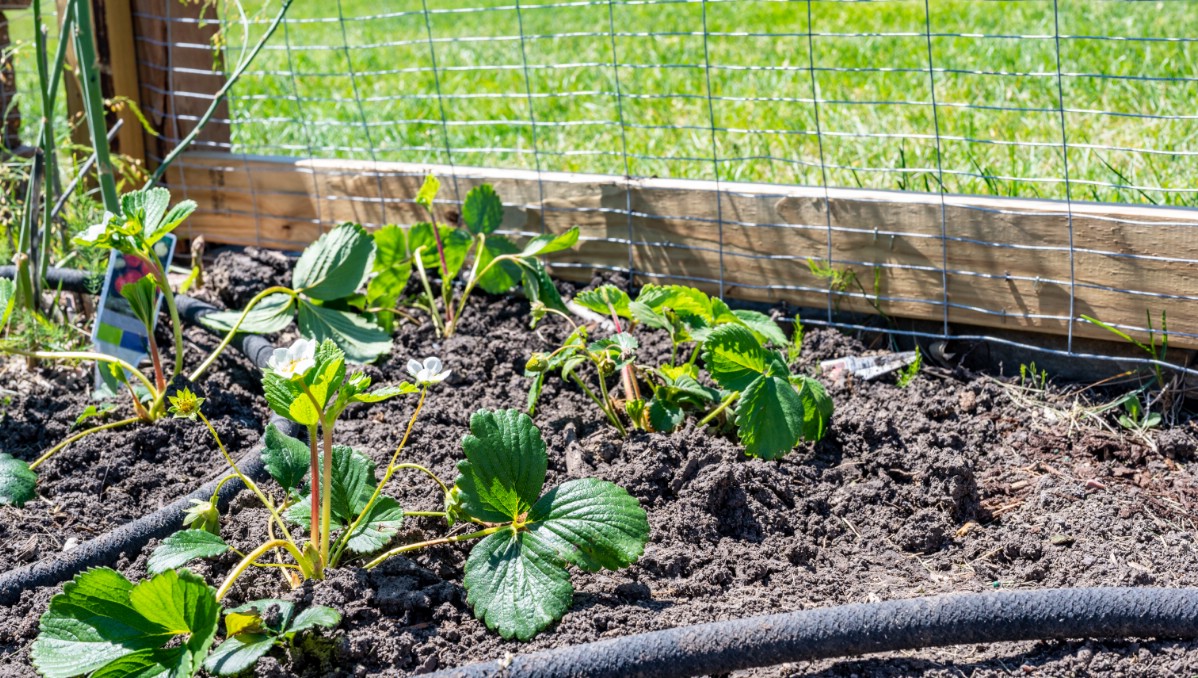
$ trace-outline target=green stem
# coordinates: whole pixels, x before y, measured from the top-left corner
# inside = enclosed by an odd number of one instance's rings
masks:
[[[236,322],[213,352],[189,377],[189,381],[196,382],[215,361],[231,342],[252,309],[259,303],[268,296],[279,293],[285,293],[295,298],[296,292],[292,289],[280,286],[274,286],[264,290],[251,299]]]
[[[413,254],[414,262],[429,302],[429,311],[435,328],[439,336],[447,336],[443,325],[436,308],[436,299],[432,291],[422,260],[422,251],[425,247],[423,246],[417,248]]]
[[[448,488],[429,470],[414,464],[396,465],[396,461],[408,442],[415,423],[426,399],[428,388],[426,385],[421,391],[419,401],[407,425],[404,435],[392,456],[383,478],[377,485],[363,509],[339,538],[333,556],[333,564],[338,563],[351,535],[353,535],[361,522],[370,512],[374,504],[382,493],[383,488],[389,481],[396,471],[402,468],[416,468],[423,471],[436,480],[446,494],[450,493]]]
[[[230,481],[238,478],[238,475],[228,475],[220,480],[215,488],[209,501],[209,503],[215,506],[219,498],[219,493],[224,484]]]
[[[203,413],[199,411],[198,416],[205,425],[217,444],[235,476],[249,489],[257,496],[270,513],[271,517],[281,529],[288,542],[294,543],[294,540],[284,522],[273,505],[255,483],[243,474],[237,466],[221,440],[217,432],[209,420]]]
[[[229,75],[222,86],[213,97],[210,105],[191,130],[172,150],[161,162],[145,186],[148,190],[159,181],[170,166],[191,144],[197,138],[220,107],[229,92],[242,76],[280,25],[293,0],[283,0],[280,10],[259,40],[243,61],[239,63],[235,71]]]
[[[457,319],[464,313],[465,306],[471,293],[477,284],[478,280],[483,277],[495,266],[501,261],[517,259],[516,255],[501,255],[494,258],[479,273],[476,266],[475,266],[459,300],[458,309],[453,321],[448,325],[445,336],[451,336],[456,328]],[[485,243],[485,241],[480,241],[480,248],[482,243]],[[478,260],[476,254],[475,265]],[[480,235],[480,238],[486,237]]]
[[[88,351],[26,351],[4,347],[0,351],[32,358],[54,360],[89,360],[118,365],[139,379],[151,394],[157,395],[158,391],[147,377],[130,364],[118,358],[101,353]]]
[[[429,511],[404,511],[403,513],[404,517],[439,517],[443,518],[447,516],[447,512]]]
[[[295,545],[285,539],[276,539],[266,542],[244,557],[227,577],[217,592],[217,601],[221,601],[226,596],[238,577],[242,574],[261,557],[270,551],[277,548],[283,548],[289,552],[296,561],[306,579],[311,576],[311,571],[307,564],[306,560]]]
[[[593,393],[577,375],[572,373],[571,376],[579,387],[588,397],[600,407],[611,424],[619,430],[623,434],[627,433],[618,418],[613,415],[606,403]],[[600,384],[604,380],[600,376]]]
[[[716,409],[715,409],[701,420],[699,422],[699,426],[705,426],[716,417],[724,411],[740,396],[740,392],[734,391],[727,396]]]
[[[372,569],[391,557],[399,554],[432,546],[450,544],[488,536],[505,529],[511,529],[511,525],[505,524],[491,527],[472,533],[448,537],[405,545],[386,552],[377,557],[365,565],[365,569]]]
[[[319,543],[320,535],[319,471],[318,434],[316,425],[311,425],[309,429],[310,463],[311,478],[310,483],[310,542],[315,549]]]
[[[418,464],[412,463],[397,464],[393,467],[395,471],[403,470],[407,469],[420,471],[436,482],[444,494],[448,495],[450,491],[449,487],[437,476],[429,469]]]
[[[607,388],[605,377],[600,373],[598,376],[598,381],[606,412],[608,412],[609,419],[615,424],[622,436],[627,436],[627,431],[620,420],[618,413],[614,407]]]
[[[29,464],[29,469],[34,470],[56,453],[76,441],[90,434],[131,424],[141,421],[141,417],[134,417],[115,422],[99,425],[85,430],[70,437],[51,448],[34,461]]]
[[[172,373],[172,379],[180,375],[183,369],[184,359],[183,332],[174,294],[171,288],[165,271],[156,257],[150,252],[154,267],[159,279],[161,288],[170,316],[175,347],[174,365]]]

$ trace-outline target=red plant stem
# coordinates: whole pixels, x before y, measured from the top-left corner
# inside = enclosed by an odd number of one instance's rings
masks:
[[[160,353],[152,328],[147,327],[148,333],[148,346],[153,365],[156,383],[159,393],[165,392],[166,384],[164,373],[162,367]]]
[[[640,400],[641,396],[635,378],[632,365],[625,365],[622,371],[622,383],[626,398],[630,402]],[[623,332],[619,317],[610,301],[608,301],[608,307],[616,332],[619,333]]]

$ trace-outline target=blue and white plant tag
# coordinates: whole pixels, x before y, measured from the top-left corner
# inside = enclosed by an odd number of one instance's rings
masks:
[[[137,281],[149,273],[144,261],[121,254],[114,250],[111,254],[97,310],[92,339],[96,351],[115,357],[135,366],[148,357],[148,339],[145,326],[133,313],[129,303],[119,292],[124,285]],[[168,269],[173,257],[177,240],[175,235],[167,234],[153,246],[164,271]],[[95,395],[100,398],[112,396],[111,378],[105,379],[106,366],[97,363],[95,378]],[[155,319],[162,303],[162,294],[158,293]]]

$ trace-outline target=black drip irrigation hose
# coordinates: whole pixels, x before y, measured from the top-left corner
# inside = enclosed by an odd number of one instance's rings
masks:
[[[103,284],[104,276],[86,271],[56,268],[52,268],[47,270],[45,281],[48,283],[48,290],[54,290],[61,289],[67,292],[94,294],[98,293]],[[14,279],[16,275],[16,265],[0,266],[0,279]]]
[[[185,509],[190,508],[192,499],[208,501],[225,472],[188,495],[150,514],[134,520],[55,556],[0,575],[0,605],[10,605],[16,602],[24,590],[58,584],[90,567],[111,564],[124,552],[140,549],[152,539],[165,537],[181,527]],[[261,370],[275,348],[271,343],[257,335],[238,335],[232,343]],[[176,299],[181,320],[195,324],[200,316],[218,309],[208,304],[185,296]],[[259,450],[254,449],[237,461],[238,467],[244,475],[253,479],[263,478],[264,468]],[[53,285],[62,284],[63,290],[80,282],[85,276],[74,275],[82,272],[60,269],[50,269],[46,279]],[[243,487],[241,481],[233,478],[221,488],[218,498],[222,509]],[[269,422],[290,436],[298,433],[298,426],[287,420],[275,415]],[[0,267],[0,277],[4,276],[9,267]]]
[[[1156,638],[1189,639],[1198,637],[1198,589],[1138,588],[1078,588],[955,594],[809,610],[675,628],[512,657],[433,673],[429,678],[665,678],[715,674],[785,663],[964,644],[1075,638]]]

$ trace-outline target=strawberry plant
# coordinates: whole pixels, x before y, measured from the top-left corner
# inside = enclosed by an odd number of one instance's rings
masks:
[[[293,270],[291,287],[276,286],[260,291],[242,310],[211,313],[199,319],[202,324],[214,330],[227,333],[240,332],[269,334],[281,331],[295,321],[302,336],[318,343],[330,339],[354,362],[370,363],[391,350],[390,325],[383,327],[359,313],[355,306],[360,300],[359,290],[371,272],[376,253],[375,243],[365,229],[356,224],[345,224],[328,231],[303,251]]]
[[[461,209],[461,225],[457,228],[437,222],[434,202],[441,183],[434,177],[428,176],[416,197],[416,202],[427,210],[430,220],[407,227],[392,225],[380,229],[374,236],[379,255],[375,267],[376,274],[366,290],[366,303],[372,308],[389,309],[396,305],[414,271],[423,290],[423,299],[419,303],[429,314],[439,336],[451,336],[457,327],[471,293],[478,287],[491,294],[502,294],[520,285],[536,309],[534,318],[550,311],[566,312],[561,298],[538,257],[570,248],[577,243],[579,232],[573,228],[559,235],[547,234],[532,238],[522,247],[496,232],[503,220],[503,204],[492,187],[483,183],[467,193]],[[454,281],[463,275],[463,288],[455,296]],[[439,275],[439,283],[434,285],[429,272]],[[389,322],[387,311],[383,311],[383,322]]]
[[[797,343],[789,342],[780,327],[765,314],[748,310],[732,310],[722,301],[691,287],[645,285],[635,300],[614,286],[606,285],[577,294],[575,302],[589,309],[610,316],[618,329],[613,337],[587,343],[585,327],[577,328],[557,350],[547,354],[534,354],[526,367],[526,375],[533,379],[529,397],[529,412],[534,410],[547,374],[557,372],[583,390],[603,411],[609,422],[624,434],[627,428],[621,419],[621,410],[633,427],[663,432],[678,429],[691,411],[701,415],[700,425],[725,422],[734,427],[748,455],[771,459],[784,455],[802,441],[821,439],[832,412],[832,404],[821,384],[810,377],[792,373],[780,350],[796,357]],[[638,325],[665,331],[671,342],[670,360],[660,365],[636,364],[636,339],[621,327],[621,319],[630,331]],[[604,378],[618,369],[622,371],[626,397],[621,408],[609,395]],[[588,360],[598,368],[599,395],[594,394],[576,370]],[[646,403],[639,400],[639,380],[648,381],[652,395]],[[702,383],[698,362],[699,357],[715,387]]]
[[[529,416],[514,410],[476,412],[471,419],[456,480],[449,485],[425,467],[400,460],[430,390],[450,376],[436,357],[408,363],[413,382],[373,389],[363,373],[347,373],[344,353],[329,339],[318,345],[302,339],[273,355],[262,381],[270,409],[309,429],[307,445],[268,426],[262,453],[265,468],[278,487],[272,493],[241,473],[203,410],[204,400],[185,388],[170,398],[170,413],[202,424],[216,442],[231,472],[220,484],[237,478],[267,510],[267,540],[242,552],[223,539],[215,491],[210,501],[196,501],[184,518],[184,528],[163,540],[146,562],[153,583],[165,577],[187,582],[189,594],[212,610],[192,626],[173,625],[174,636],[129,634],[129,650],[163,663],[152,643],[178,645],[172,638],[189,634],[197,643],[173,675],[183,675],[201,665],[220,674],[245,670],[260,656],[313,623],[309,616],[335,624],[335,612],[325,611],[298,613],[278,601],[259,601],[227,612],[225,642],[209,655],[217,608],[241,576],[251,567],[281,567],[289,571],[288,583],[324,578],[327,570],[354,560],[369,570],[397,555],[432,547],[477,540],[466,561],[464,582],[474,614],[505,638],[527,639],[556,622],[572,603],[571,567],[592,571],[627,567],[641,555],[649,534],[646,516],[636,499],[614,484],[595,479],[571,480],[545,492],[547,453],[543,438]],[[371,403],[410,393],[419,397],[402,439],[381,474],[371,458],[350,447],[332,444],[336,420],[352,402]],[[441,497],[445,511],[405,511],[384,489],[400,470],[414,470],[430,478]],[[216,557],[233,551],[242,557],[214,592],[182,568],[196,559]],[[388,548],[406,518],[440,518],[450,530],[445,537]],[[133,662],[105,645],[75,647],[81,656],[65,676],[95,670],[114,660]],[[72,621],[43,623],[42,648],[57,643],[54,624],[69,627]],[[86,604],[59,604],[53,619],[85,614]],[[87,582],[121,575],[93,570],[79,579]],[[268,564],[260,561],[271,552],[285,553],[286,560]],[[68,585],[62,596],[77,596],[78,582]],[[451,530],[456,525],[469,525],[474,531]],[[262,606],[280,608],[268,616]]]
[[[45,678],[141,676],[195,676],[202,668],[219,675],[231,675],[247,669],[275,646],[291,642],[298,633],[320,626],[333,627],[340,623],[340,614],[330,608],[315,605],[297,613],[292,603],[272,599],[254,601],[228,611],[225,617],[225,640],[212,652],[212,646],[219,626],[220,608],[215,591],[198,576],[186,570],[168,570],[136,584],[110,568],[96,568],[80,574],[52,599],[48,611],[41,617],[39,634],[31,649],[32,663]]]

